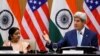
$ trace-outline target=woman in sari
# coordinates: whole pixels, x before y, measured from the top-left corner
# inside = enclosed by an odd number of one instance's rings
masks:
[[[10,40],[4,42],[3,46],[11,46],[13,49],[13,51],[17,51],[21,52],[26,53],[30,50],[30,46],[29,43],[24,41],[20,40],[20,32],[19,28],[15,27],[11,27],[13,28],[9,29],[9,33],[8,31],[9,35],[8,39]]]

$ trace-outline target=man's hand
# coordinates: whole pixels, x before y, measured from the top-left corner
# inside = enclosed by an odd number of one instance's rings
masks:
[[[51,43],[51,40],[50,40],[48,35],[44,30],[43,34],[43,38],[47,43]]]

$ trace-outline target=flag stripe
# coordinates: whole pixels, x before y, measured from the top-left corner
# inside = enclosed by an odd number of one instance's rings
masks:
[[[100,16],[98,12],[96,11],[98,10],[93,10],[92,13],[99,25],[100,25]]]
[[[42,50],[46,50],[46,49],[42,42],[38,33],[36,29],[32,23],[31,19],[29,15],[25,9],[24,17],[25,17],[28,24],[31,30],[34,35],[38,45],[41,51]]]
[[[33,13],[35,16],[38,23],[41,28],[42,32],[45,31],[48,33],[48,32],[43,22],[42,21],[42,20],[38,11],[34,11],[34,13]]]
[[[23,38],[25,39],[29,39],[29,37],[25,31],[24,26],[23,28],[22,24],[20,24],[21,33]]]
[[[48,30],[48,26],[49,22],[48,19],[42,9],[43,8],[39,8],[38,11],[39,14],[42,14],[40,16],[47,30]]]
[[[1,31],[0,34],[0,46],[4,45],[3,44],[3,40],[1,35]]]
[[[99,14],[100,17],[100,6],[99,7],[98,5],[97,10]]]
[[[21,22],[21,12],[20,14],[21,10],[20,12],[20,6],[18,0],[7,0],[7,1],[9,5],[9,6],[14,14],[16,18],[17,20],[18,18],[18,22]],[[13,3],[12,4],[12,2],[13,2]]]
[[[89,20],[89,16],[87,19],[87,23],[86,24],[89,28],[90,29],[93,31],[96,31],[97,33],[97,31],[94,26],[90,19]]]
[[[49,9],[46,3],[44,4],[43,4],[41,8],[42,8],[49,22],[50,19],[49,16],[50,18]]]
[[[66,0],[66,2],[71,10],[72,13],[74,14],[77,10],[77,6],[75,2],[77,1],[75,0]]]
[[[22,23],[22,24],[24,28],[30,39],[34,40],[35,41],[34,35],[32,33],[30,29],[28,24],[27,23],[27,22],[23,16]]]

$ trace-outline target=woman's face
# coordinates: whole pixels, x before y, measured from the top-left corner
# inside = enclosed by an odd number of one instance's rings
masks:
[[[18,42],[18,41],[20,38],[20,31],[18,30],[16,30],[13,35],[12,38],[13,43],[14,42]]]

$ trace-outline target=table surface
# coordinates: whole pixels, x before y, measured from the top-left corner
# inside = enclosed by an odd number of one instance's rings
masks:
[[[38,52],[33,52],[25,54],[21,53],[0,53],[0,55],[100,55],[100,51],[96,51],[95,54],[64,54],[51,52],[44,52],[46,53]],[[11,52],[12,52],[12,51],[11,50]]]

